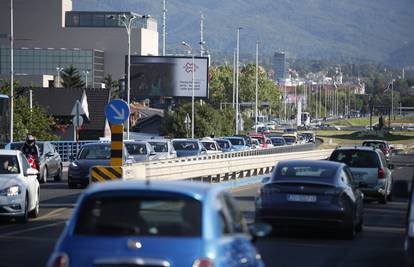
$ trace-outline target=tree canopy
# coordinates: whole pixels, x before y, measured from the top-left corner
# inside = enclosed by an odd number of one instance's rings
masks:
[[[78,70],[72,65],[67,68],[66,68],[61,72],[62,86],[65,88],[80,88],[85,87],[85,83],[82,78]]]

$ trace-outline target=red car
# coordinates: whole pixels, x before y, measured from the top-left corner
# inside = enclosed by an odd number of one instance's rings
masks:
[[[254,139],[258,140],[260,145],[260,148],[267,148],[270,146],[268,145],[272,146],[271,143],[272,144],[270,139],[266,137],[267,136],[263,133],[249,133],[249,136]]]

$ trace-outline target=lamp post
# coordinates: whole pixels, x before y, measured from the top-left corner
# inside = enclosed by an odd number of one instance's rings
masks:
[[[89,70],[84,70],[83,72],[85,76],[85,88],[88,88],[88,78]]]
[[[130,61],[131,57],[131,32],[132,22],[137,19],[140,18],[144,19],[145,18],[150,18],[150,16],[148,15],[143,15],[139,17],[133,14],[129,15],[124,14],[119,17],[111,16],[108,18],[121,22],[124,26],[127,32],[128,38],[128,54],[127,58],[128,62],[127,67],[127,101],[128,107],[130,104],[130,73],[131,65]],[[128,118],[126,127],[127,129],[127,138],[129,141],[130,137],[130,125],[129,116]]]
[[[63,68],[61,67],[56,67],[57,73],[57,86],[55,87],[60,87],[60,72],[64,71],[63,70]]]
[[[194,130],[195,112],[195,70],[195,64],[194,53],[192,47],[187,43],[183,41],[182,40],[182,45],[188,48],[188,53],[191,53],[192,59],[192,108],[191,127],[191,138],[194,138]]]
[[[257,134],[258,115],[258,69],[259,59],[258,61],[259,43],[261,42],[257,41],[256,44],[256,72],[255,89],[255,130]]]
[[[14,120],[14,17],[13,4],[13,0],[10,0],[10,111],[11,109],[10,118],[10,142],[13,142],[13,136],[14,126],[13,128]]]
[[[240,133],[239,132],[239,54],[240,46],[239,48],[240,38],[240,31],[242,28],[243,27],[238,27],[237,30],[237,38],[236,57],[236,90],[235,94],[236,106],[236,134]]]

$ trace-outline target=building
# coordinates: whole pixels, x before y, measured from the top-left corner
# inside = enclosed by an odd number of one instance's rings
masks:
[[[273,58],[273,67],[275,71],[275,80],[278,81],[283,79],[287,77],[287,69],[286,54],[283,52],[275,52]]]
[[[72,11],[72,0],[14,0],[14,46],[20,62],[24,63],[21,74],[40,73],[44,70],[49,76],[51,69],[55,71],[53,75],[57,76],[56,68],[60,67],[64,68],[77,63],[80,73],[89,72],[88,80],[93,81],[93,87],[100,87],[101,77],[110,73],[114,79],[123,78],[125,61],[128,49],[127,32],[124,26],[119,20],[124,16],[136,16],[137,18],[132,25],[131,34],[131,55],[158,55],[158,43],[157,20],[131,12],[91,12]],[[0,33],[10,33],[10,10],[6,8],[7,4],[3,3],[0,13]],[[0,45],[4,54],[8,54],[7,50],[10,46],[8,38],[0,38]],[[2,56],[2,73],[9,67],[8,63]],[[6,78],[6,74],[0,74],[2,78]],[[42,66],[43,61],[50,63]],[[101,69],[103,63],[103,73]]]

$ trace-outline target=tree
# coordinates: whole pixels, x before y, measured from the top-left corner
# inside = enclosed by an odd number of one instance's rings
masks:
[[[39,140],[56,140],[57,136],[50,134],[55,124],[53,117],[47,115],[44,109],[34,103],[33,105],[32,112],[30,109],[29,100],[22,93],[22,91],[19,87],[19,82],[15,80],[14,85],[15,89],[14,94],[14,118],[13,122],[14,132],[13,130],[15,140],[24,140],[27,134],[31,134],[35,136]],[[9,82],[2,80],[0,83],[0,93],[10,95],[10,89]]]
[[[85,82],[83,81],[81,76],[78,70],[72,65],[70,67],[66,68],[61,72],[62,86],[65,88],[80,88],[85,87]]]
[[[209,97],[209,103],[218,108],[222,102],[232,102],[233,96],[233,71],[231,67],[227,65],[222,65],[224,66],[212,67],[210,70],[211,78],[209,82],[209,90],[210,88]]]
[[[112,79],[112,75],[110,74],[108,74],[104,77],[103,82],[105,85],[105,87],[109,89],[110,93],[110,99],[119,98],[120,93],[119,82],[115,80]]]

